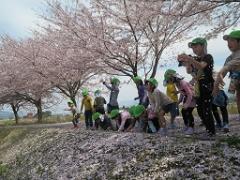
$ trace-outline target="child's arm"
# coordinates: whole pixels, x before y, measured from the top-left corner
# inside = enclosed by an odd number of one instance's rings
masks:
[[[189,84],[186,83],[188,82],[182,82],[181,85],[182,83],[182,87],[185,91],[187,95],[187,97],[186,101],[183,105],[183,108],[188,108],[189,107],[191,103],[193,98],[193,94],[192,90],[189,85]]]
[[[182,104],[181,103],[183,100],[183,96],[184,98],[183,94],[180,94],[179,101],[178,99],[178,104]]]
[[[135,124],[135,120],[133,120],[133,121],[126,130],[126,132],[131,132],[133,129]]]
[[[82,112],[83,108],[83,104],[84,100],[83,98],[81,104],[80,112]]]
[[[112,90],[114,89],[105,82],[102,83],[110,90]]]
[[[126,122],[129,117],[128,114],[127,115],[124,111],[121,115],[121,122],[120,126],[118,130],[119,132],[124,130],[124,127]]]
[[[161,109],[160,105],[161,99],[161,94],[158,92],[154,92],[154,96],[155,102],[154,112],[156,113],[160,110],[158,109]]]

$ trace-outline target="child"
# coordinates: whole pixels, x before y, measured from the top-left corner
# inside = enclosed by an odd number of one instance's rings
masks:
[[[157,117],[155,112],[154,114],[154,111],[150,106],[147,110],[148,116],[148,132],[150,133],[154,133],[158,131],[160,127],[159,124],[158,118]]]
[[[86,129],[89,129],[89,127],[91,128],[93,127],[92,116],[93,109],[92,102],[92,98],[87,94],[89,94],[87,89],[84,89],[82,92],[83,97],[81,105],[81,113],[83,109],[83,106],[85,110],[84,113],[85,119]]]
[[[170,112],[171,116],[171,122],[174,122],[174,120],[176,116],[176,111],[175,106],[172,100],[167,96],[159,90],[157,89],[158,83],[156,79],[152,78],[150,78],[149,80],[148,78],[148,83],[147,88],[150,105],[154,111],[154,113],[156,113],[158,118],[160,127],[159,132],[162,135],[166,135],[167,132],[166,127],[166,121],[164,115],[169,112]]]
[[[95,98],[94,103],[95,112],[98,112],[102,114],[105,114],[104,105],[105,103],[106,105],[106,101],[105,98],[101,96],[101,92],[100,90],[96,90],[94,94],[95,94]]]
[[[134,128],[133,128],[135,132],[146,132],[147,130],[147,114],[144,106],[142,105],[138,105],[136,106],[135,106],[133,110],[134,124],[133,123]]]
[[[184,130],[186,135],[192,135],[194,132],[194,118],[192,113],[196,105],[195,99],[194,96],[194,89],[190,83],[183,80],[183,77],[182,77],[176,73],[174,74],[172,74],[171,77],[178,90],[180,93],[180,97],[178,103],[178,104],[183,103],[183,106],[181,111],[184,122],[185,127]]]
[[[192,49],[193,53],[197,55],[197,58],[195,58],[185,54],[182,54],[178,56],[178,61],[184,62],[184,63],[188,64],[189,67],[193,67],[196,71],[196,75],[195,79],[196,87],[199,89],[195,92],[199,92],[199,95],[196,102],[197,102],[197,109],[201,119],[202,119],[207,131],[207,136],[210,137],[215,136],[215,130],[214,121],[212,113],[212,103],[213,95],[212,97],[213,87],[214,81],[212,76],[213,74],[213,67],[214,63],[212,55],[207,53],[207,43],[206,39],[198,37],[194,39],[188,44],[190,49]]]
[[[225,35],[224,34],[223,39],[227,41],[229,50],[233,53],[226,59],[224,66],[220,71],[214,84],[214,94],[216,95],[219,90],[219,86],[220,84],[224,84],[223,79],[229,71],[230,73],[230,77],[231,79],[229,87],[229,92],[235,94],[236,92],[236,100],[238,111],[238,119],[240,122],[240,30],[234,30],[236,31],[232,31],[229,35]]]
[[[176,74],[176,71],[171,69],[169,69],[165,72],[164,77],[164,82],[166,82],[166,88],[167,86],[166,93],[167,95],[174,103],[176,111],[176,116],[180,115],[179,114],[178,101],[178,90],[177,92],[176,87],[173,81],[173,77],[170,75],[175,74]],[[176,128],[174,122],[171,122],[171,128]]]
[[[116,121],[116,127],[117,125],[118,132],[126,131],[130,131],[132,128],[133,120],[129,112],[125,110],[124,111],[120,113],[118,109],[115,109],[111,111],[110,116],[111,119]]]
[[[144,105],[145,109],[148,105],[147,98],[146,99],[147,93],[144,83],[143,85],[143,83],[142,79],[138,76],[134,77],[133,78],[133,79],[136,84],[138,91],[138,97],[134,98],[134,100],[140,99],[139,100],[139,105]]]
[[[99,126],[104,130],[109,130],[107,129],[114,130],[113,126],[110,119],[107,117],[108,116],[104,114],[104,115],[98,112],[95,112],[93,115],[93,120],[95,123],[95,128],[98,129],[99,127]]]
[[[110,86],[105,82],[102,83],[111,91],[110,95],[110,99],[108,104],[107,105],[108,112],[109,114],[112,110],[117,109],[119,109],[118,100],[117,100],[119,92],[119,83],[120,83],[119,79],[118,79],[114,77],[115,78],[113,78],[110,80],[111,86]]]
[[[74,128],[78,128],[78,124],[80,116],[80,114],[77,110],[76,106],[74,105],[73,101],[69,100],[68,103],[68,105],[69,109],[66,109],[64,110],[71,111],[73,116],[72,122],[74,126]]]

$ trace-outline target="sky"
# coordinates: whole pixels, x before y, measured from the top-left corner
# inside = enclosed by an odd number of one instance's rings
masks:
[[[43,4],[44,0],[1,0],[0,13],[0,35],[6,34],[17,39],[31,37],[31,29],[36,29],[38,28],[37,24],[42,22],[39,19],[38,15],[44,12],[44,8]],[[214,67],[217,72],[223,65],[225,61],[226,57],[230,55],[230,52],[227,47],[227,43],[222,39],[223,34],[228,34],[230,30],[222,33],[216,38],[208,41],[208,52],[213,55],[215,63]],[[137,91],[132,81],[130,84],[122,84],[121,87],[119,97],[119,102],[120,106],[126,105],[127,106],[132,105],[138,103],[132,99],[137,96]],[[166,69],[171,68],[176,69],[178,73],[185,77],[186,80],[190,80],[190,76],[185,72],[185,68],[177,68],[177,61],[173,62],[173,63],[163,67],[160,67],[156,76],[156,78],[159,82],[159,89],[165,92],[165,88],[162,86],[163,78],[164,73]],[[179,53],[184,52],[188,54],[192,54],[191,50],[187,46],[188,41],[184,41],[184,42],[176,44],[171,48],[177,49]],[[61,102],[63,103],[50,110],[54,111],[56,113],[61,113],[65,106],[65,102]],[[166,50],[164,56],[167,57],[171,50]],[[107,101],[109,98],[107,95],[106,97]]]
[[[39,21],[37,13],[41,13],[43,9],[43,0],[0,0],[1,1],[0,12],[0,34],[7,34],[12,37],[17,38],[23,38],[30,37],[31,35],[31,30],[29,29],[35,29],[37,28],[36,24],[40,22]]]

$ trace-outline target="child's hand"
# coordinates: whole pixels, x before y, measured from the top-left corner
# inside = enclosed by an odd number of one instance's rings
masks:
[[[188,62],[192,60],[193,59],[189,56],[185,54],[181,54],[179,55],[178,55],[177,59],[179,60],[177,61],[184,62]]]

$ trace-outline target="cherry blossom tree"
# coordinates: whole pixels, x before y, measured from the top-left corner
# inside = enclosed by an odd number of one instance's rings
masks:
[[[95,76],[101,72],[101,70],[95,62],[91,55],[79,48],[79,42],[75,41],[67,32],[60,30],[45,29],[48,31],[43,35],[43,39],[41,41],[41,46],[44,47],[44,51],[41,56],[45,68],[40,71],[41,75],[51,81],[54,86],[58,92],[64,94],[69,98],[76,104],[76,97],[80,90],[83,86],[89,86],[91,81]]]
[[[105,70],[100,55],[91,50],[87,47],[89,42],[93,43],[87,34],[87,33],[75,28],[80,28],[74,25],[78,22],[77,16],[77,12],[67,8],[64,9],[58,1],[54,1],[48,4],[50,11],[47,15],[42,17],[49,23],[47,26],[42,27],[44,33],[42,34],[43,38],[42,45],[46,47],[42,57],[46,61],[45,76],[51,79],[55,84],[60,93],[64,94],[69,98],[76,104],[75,98],[79,91],[83,87],[94,87],[99,80],[96,75],[101,75],[102,77]],[[78,6],[85,7],[80,5]]]
[[[155,76],[162,55],[165,49],[175,43],[191,37],[190,34],[195,31],[195,29],[201,26],[210,26],[213,28],[205,33],[199,33],[209,38],[213,36],[235,24],[239,21],[240,14],[239,10],[240,4],[231,2],[232,3],[208,1],[155,1],[117,0],[113,2],[108,0],[96,0],[92,2],[95,14],[99,17],[102,25],[102,29],[100,38],[95,34],[98,39],[103,45],[97,47],[104,47],[106,51],[102,51],[105,57],[105,62],[112,68],[119,72],[128,76],[137,75],[138,69],[144,69],[146,74],[150,73],[151,78]]]
[[[137,76],[139,72],[145,76],[155,77],[159,63],[166,48],[185,39],[191,38],[191,32],[195,31],[199,33],[196,29],[204,25],[213,28],[208,31],[198,34],[209,38],[214,36],[220,32],[233,25],[238,23],[239,15],[238,9],[240,4],[235,2],[213,1],[187,1],[181,0],[177,1],[149,0],[151,1],[121,0],[112,1],[108,0],[97,0],[91,1],[91,6],[88,8],[79,3],[77,0],[73,0],[71,6],[62,5],[59,1],[51,1],[48,3],[50,14],[44,17],[52,26],[62,30],[72,38],[78,42],[78,48],[90,53],[100,58],[95,58],[95,62],[107,73],[130,77]]]
[[[3,75],[1,76],[4,78],[2,82],[3,87],[1,95],[3,97],[8,97],[14,100],[24,100],[31,103],[35,105],[37,109],[38,119],[40,122],[42,119],[42,102],[44,98],[48,98],[51,96],[51,92],[52,84],[44,78],[37,73],[35,73],[41,69],[40,63],[42,63],[38,60],[41,48],[37,44],[33,39],[29,39],[22,41],[16,41],[8,37],[2,39],[2,53],[4,56],[4,61],[1,65]]]

